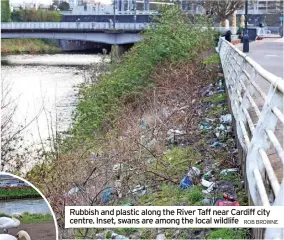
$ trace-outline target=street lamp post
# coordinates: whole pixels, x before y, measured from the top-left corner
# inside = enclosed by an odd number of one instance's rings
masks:
[[[115,30],[116,20],[116,0],[113,0],[113,9],[114,15],[113,19],[114,19],[113,23],[113,27]]]
[[[248,0],[245,0],[245,28],[243,32],[243,52],[249,52],[249,41],[248,28],[247,24],[248,20]]]
[[[137,11],[136,13],[137,9],[137,4],[136,0],[134,0],[134,29],[136,29],[137,15]]]

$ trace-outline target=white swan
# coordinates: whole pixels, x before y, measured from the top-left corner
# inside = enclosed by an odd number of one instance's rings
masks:
[[[17,237],[11,236],[13,235],[5,234],[0,234],[0,240],[31,240],[31,239],[29,235],[29,234],[25,231],[22,230],[18,232]]]
[[[12,218],[8,217],[0,217],[0,229],[3,229],[7,234],[8,230],[8,229],[18,227],[20,225],[20,221],[15,217],[18,216],[22,216],[18,214],[14,214],[13,213]]]
[[[27,232],[23,230],[22,230],[18,232],[17,237],[18,240],[31,240],[31,238]]]

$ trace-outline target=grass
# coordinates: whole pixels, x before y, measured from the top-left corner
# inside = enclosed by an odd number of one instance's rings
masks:
[[[53,216],[50,214],[36,214],[24,213],[23,212],[22,217],[20,220],[21,223],[25,224],[40,223],[44,223],[54,221]],[[2,214],[0,212],[0,217],[11,217],[10,215]]]
[[[223,228],[221,229],[216,229],[214,230],[209,234],[208,239],[247,239],[248,233],[248,229],[237,229]]]
[[[181,204],[183,205],[192,206],[198,206],[203,205],[202,202],[201,202],[204,196],[203,195],[200,187],[196,186],[183,190],[178,186],[177,185],[163,184],[160,191],[154,193],[150,193],[142,196],[140,197],[135,205],[150,206],[177,206]]]
[[[206,102],[217,103],[226,101],[227,95],[226,97],[226,93],[221,93],[223,94],[215,94],[211,96],[207,97],[206,96],[203,100],[203,102]]]
[[[0,199],[5,199],[14,198],[12,199],[21,198],[39,197],[40,197],[40,195],[35,189],[31,188],[27,189],[14,189],[16,190],[10,189],[0,189]]]
[[[61,49],[51,41],[36,39],[1,39],[1,53],[4,54],[18,54],[27,53],[31,54],[38,53],[56,53],[61,52]]]

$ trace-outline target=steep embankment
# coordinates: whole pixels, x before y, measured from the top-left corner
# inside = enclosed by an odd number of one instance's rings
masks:
[[[33,39],[1,39],[1,54],[21,54],[26,53],[30,54],[43,53],[56,53],[61,52],[61,50],[57,45],[52,42],[47,40]]]
[[[230,116],[226,102],[226,95],[218,55],[214,53],[215,33],[209,28],[201,32],[195,24],[207,26],[207,19],[196,19],[193,24],[178,8],[171,8],[163,14],[156,27],[144,32],[144,40],[136,45],[117,63],[113,65],[99,79],[98,83],[84,87],[80,94],[80,101],[77,107],[73,136],[65,140],[62,145],[57,145],[52,158],[48,159],[49,163],[38,166],[28,175],[31,181],[36,182],[50,200],[58,217],[62,235],[67,238],[95,238],[98,232],[106,238],[111,235],[110,231],[92,229],[70,232],[64,231],[64,205],[151,205],[155,206],[210,205],[225,192],[232,194],[243,206],[247,203],[238,169],[221,171],[237,167],[237,151],[234,143]],[[208,238],[247,238],[247,231],[234,229],[178,229],[165,229],[166,238],[185,239]],[[158,229],[115,229],[114,232],[129,236],[134,239],[155,239]],[[190,182],[188,188],[178,186],[185,175],[190,175]],[[213,184],[217,188],[207,188]]]

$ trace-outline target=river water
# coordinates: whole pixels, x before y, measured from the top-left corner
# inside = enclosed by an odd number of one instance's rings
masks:
[[[1,78],[2,86],[8,86],[9,92],[9,98],[13,99],[13,104],[16,108],[12,118],[14,127],[23,126],[27,126],[21,134],[24,140],[24,146],[34,146],[47,139],[52,136],[51,132],[56,128],[60,132],[68,131],[72,123],[72,112],[77,104],[78,85],[84,83],[85,79],[89,77],[88,72],[88,67],[101,61],[101,55],[77,54],[62,54],[48,55],[13,55],[2,57]],[[25,165],[25,168],[29,169],[36,163],[32,161]]]
[[[23,213],[27,212],[31,214],[37,214],[42,213],[47,214],[51,214],[50,210],[47,204],[44,199],[21,199],[17,200],[0,201],[0,213],[11,215],[14,213],[24,214]]]

